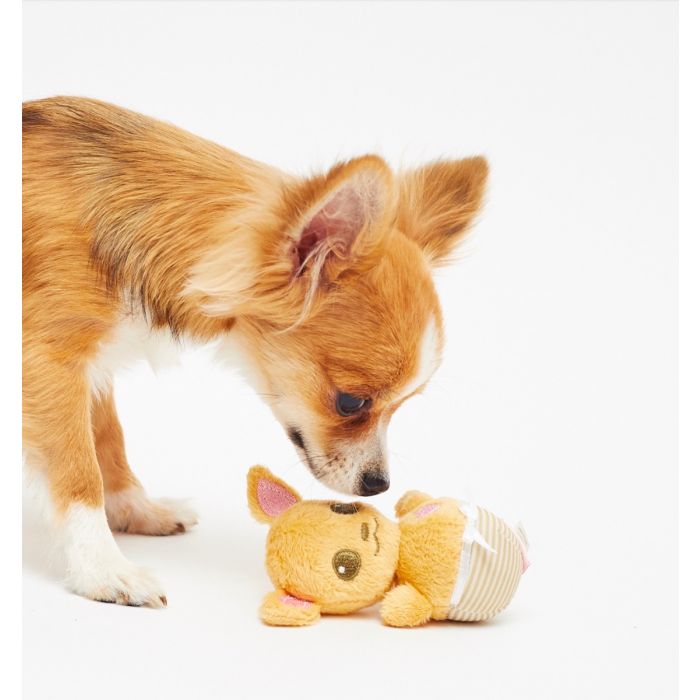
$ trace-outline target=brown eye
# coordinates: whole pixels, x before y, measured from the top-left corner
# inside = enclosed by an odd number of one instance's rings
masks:
[[[338,392],[336,398],[336,410],[340,416],[347,417],[360,411],[364,407],[368,405],[369,401],[363,398],[342,392]]]
[[[344,580],[351,580],[355,578],[359,572],[361,565],[361,560],[359,554],[354,551],[345,549],[337,552],[333,558],[333,568],[337,576]]]

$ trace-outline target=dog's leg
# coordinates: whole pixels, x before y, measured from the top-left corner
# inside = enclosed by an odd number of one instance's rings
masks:
[[[112,530],[149,535],[168,535],[185,531],[197,523],[196,513],[183,502],[172,500],[153,500],[148,497],[144,489],[129,467],[125,453],[123,433],[116,411],[112,390],[108,389],[93,396],[92,421],[95,446],[104,484],[105,508],[108,522]]]
[[[25,372],[25,439],[33,466],[43,472],[47,486],[51,513],[63,539],[67,561],[69,587],[78,594],[95,600],[130,605],[164,606],[167,602],[161,586],[147,571],[132,564],[121,553],[109,528],[104,507],[103,486],[91,429],[91,402],[90,389],[81,367],[34,355],[31,359],[31,373]]]

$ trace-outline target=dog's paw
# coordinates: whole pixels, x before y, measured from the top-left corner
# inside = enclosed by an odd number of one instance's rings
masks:
[[[170,499],[150,499],[141,487],[132,487],[119,492],[105,494],[105,507],[110,528],[114,531],[148,535],[169,535],[185,532],[197,523],[197,517],[195,512],[186,501]]]
[[[160,608],[167,606],[167,599],[160,582],[147,570],[133,564],[125,558],[115,545],[106,546],[89,554],[85,551],[79,552],[72,550],[66,583],[73,592],[93,600],[132,606],[145,606]]]
[[[70,506],[59,522],[66,556],[67,572],[66,584],[75,593],[94,600],[135,606],[166,607],[167,599],[160,583],[146,570],[136,566],[126,559],[119,549],[109,528],[104,510],[76,503]]]

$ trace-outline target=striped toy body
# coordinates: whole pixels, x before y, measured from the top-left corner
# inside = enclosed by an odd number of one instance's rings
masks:
[[[467,536],[463,541],[459,570],[452,597],[447,619],[459,621],[477,621],[489,619],[504,610],[513,598],[521,577],[527,565],[524,555],[524,544],[510,527],[500,518],[482,508],[463,506],[464,510],[473,510],[466,514],[465,533],[469,530],[469,521],[475,522],[477,531],[483,539],[483,543]]]
[[[430,602],[432,610],[431,618],[436,620],[477,621],[489,619],[503,610],[512,600],[523,572],[527,566],[525,533],[517,533],[500,518],[485,509],[449,498],[428,498],[401,515],[399,522],[401,537],[397,578],[400,583],[408,583]]]

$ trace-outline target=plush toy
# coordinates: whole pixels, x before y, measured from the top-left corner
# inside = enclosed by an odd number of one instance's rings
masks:
[[[517,532],[487,510],[449,498],[437,498],[415,491],[407,492],[396,505],[398,525],[364,502],[303,501],[296,491],[259,465],[248,472],[248,503],[254,518],[270,525],[266,554],[267,571],[277,590],[265,596],[260,611],[263,621],[271,625],[299,626],[313,624],[322,613],[347,614],[382,600],[380,611],[384,624],[397,627],[417,626],[432,620],[475,621],[489,619],[509,605],[528,562],[526,556],[526,539],[521,527]]]

